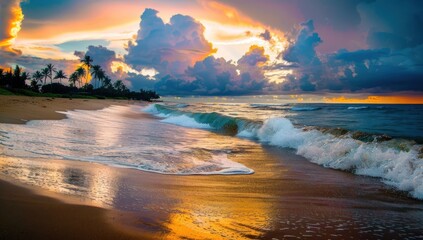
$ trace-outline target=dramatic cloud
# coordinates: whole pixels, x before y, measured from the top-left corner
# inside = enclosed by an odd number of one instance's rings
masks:
[[[135,90],[142,88],[154,88],[162,94],[217,95],[323,93],[372,93],[384,95],[400,91],[415,91],[417,96],[423,89],[423,33],[420,29],[423,24],[423,2],[416,0],[403,0],[400,5],[396,0],[295,0],[269,0],[259,6],[262,11],[257,11],[258,2],[254,0],[235,0],[199,1],[181,0],[178,4],[165,0],[149,4],[162,13],[148,7],[142,14],[138,29],[134,17],[139,15],[134,8],[138,3],[129,0],[121,1],[104,1],[95,15],[90,15],[91,9],[98,8],[98,1],[60,0],[60,4],[50,4],[41,0],[35,0],[22,4],[26,18],[18,39],[14,43],[23,18],[19,0],[2,0],[0,4],[0,65],[22,64],[29,72],[51,62],[66,70],[72,71],[78,60],[52,60],[33,57],[71,58],[71,51],[80,58],[87,54],[114,79],[121,79]],[[110,19],[100,24],[97,18],[102,18],[107,13]],[[84,3],[86,7],[76,14],[72,13]],[[125,14],[110,11],[118,8],[125,9]],[[191,16],[182,15],[173,13],[190,13]],[[73,39],[75,31],[79,34],[77,39]],[[119,21],[119,27],[114,25],[113,21]],[[213,48],[211,41],[219,51]]]
[[[289,48],[284,52],[283,59],[293,64],[288,67],[295,67],[296,75],[287,75],[287,80],[283,85],[283,91],[315,91],[316,89],[317,80],[321,78],[321,62],[316,53],[315,49],[322,41],[318,33],[315,32],[313,21],[309,20],[308,22],[301,24],[302,28],[295,39],[291,44]]]
[[[290,46],[285,53],[283,58],[287,61],[300,64],[298,65],[310,65],[320,63],[320,61],[316,54],[315,47],[317,47],[322,41],[317,32],[315,32],[313,20],[309,20],[308,22],[301,24],[302,28],[294,42]]]
[[[12,58],[21,54],[19,50],[12,48],[13,43],[19,32],[21,28],[21,23],[24,17],[20,5],[20,0],[2,0],[0,3],[0,65],[5,64],[8,58]]]
[[[190,67],[186,70],[184,78],[174,78],[170,76],[165,77],[156,85],[156,89],[162,92],[182,94],[209,95],[231,95],[240,94],[263,93],[263,91],[268,84],[264,76],[263,66],[268,60],[268,56],[264,54],[264,48],[253,45],[248,52],[238,60],[237,65],[222,58],[216,58],[212,56],[208,57],[202,61],[196,62],[194,66]]]
[[[289,48],[284,53],[283,58],[292,64],[288,67],[294,66],[294,73],[287,76],[287,80],[282,85],[282,90],[298,92],[317,91],[323,92],[328,91],[335,92],[339,91],[346,92],[382,92],[405,91],[423,91],[423,70],[422,66],[423,62],[423,45],[411,48],[407,48],[400,50],[386,48],[380,49],[366,49],[354,51],[350,51],[342,49],[335,53],[331,54],[323,54],[318,56],[315,49],[322,40],[314,30],[312,20],[302,24],[302,28],[297,37]]]
[[[154,68],[163,76],[167,74],[177,75],[183,73],[188,66],[192,66],[195,62],[203,59],[215,51],[212,47],[212,44],[205,39],[204,34],[204,26],[190,16],[179,15],[174,15],[170,20],[170,22],[165,24],[162,19],[157,16],[158,11],[151,9],[146,9],[141,17],[140,30],[139,30],[134,43],[130,41],[128,45],[128,54],[124,56],[125,62],[135,69],[140,70],[144,68]]]
[[[412,91],[423,91],[423,62],[421,56],[423,56],[423,44],[418,47],[396,51],[387,49],[361,50],[353,52],[341,51],[336,54],[329,56],[326,64],[331,67],[329,69],[332,78],[322,79],[321,82],[327,84],[326,89],[331,90],[356,91],[377,92]],[[335,74],[340,72],[340,76]]]
[[[111,69],[113,61],[118,61],[117,57],[115,52],[105,47],[101,46],[88,46],[88,50],[87,52],[75,51],[73,54],[81,59],[86,55],[90,56],[93,60],[93,65],[98,65],[102,67],[102,69],[106,71],[106,73],[110,74],[112,73],[112,69]]]

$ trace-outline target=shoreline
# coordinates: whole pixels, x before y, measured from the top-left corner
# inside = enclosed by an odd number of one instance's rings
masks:
[[[90,162],[54,159],[47,161],[32,159],[0,159],[0,174],[10,177],[10,181],[22,183],[24,187],[31,190],[26,196],[20,199],[9,198],[0,184],[0,198],[14,205],[32,198],[43,198],[39,202],[26,201],[29,212],[36,211],[43,202],[51,202],[45,196],[66,201],[57,203],[64,213],[72,209],[72,214],[78,212],[82,215],[89,211],[97,217],[90,227],[114,232],[117,228],[120,234],[126,234],[122,239],[138,238],[143,239],[250,239],[288,238],[294,236],[305,238],[311,236],[315,239],[340,238],[352,237],[357,239],[374,238],[383,233],[383,238],[402,238],[419,236],[423,229],[419,224],[422,220],[423,207],[421,202],[404,196],[386,186],[379,180],[321,167],[290,151],[275,147],[266,146],[244,139],[233,139],[232,137],[190,128],[189,133],[199,137],[198,142],[214,139],[221,142],[234,141],[245,146],[248,150],[231,154],[230,160],[240,163],[254,170],[253,175],[176,175],[158,174],[127,168],[121,168]],[[167,127],[146,113],[133,113],[126,116],[140,121],[148,127]],[[28,225],[20,226],[25,233],[34,229],[30,224],[35,219],[25,215]],[[8,216],[20,216],[15,207],[8,207],[10,211],[2,221],[7,221]],[[81,238],[97,239],[81,230]],[[65,232],[75,227],[68,224],[63,227]],[[172,134],[177,126],[168,126]],[[58,222],[53,222],[53,226],[59,226]],[[60,211],[51,213],[61,215]],[[73,230],[75,235],[80,230]]]
[[[104,99],[76,99],[60,98],[38,97],[0,95],[0,123],[23,124],[31,120],[58,120],[63,119],[67,116],[61,113],[56,112],[58,111],[81,110],[99,110],[112,105],[126,105],[140,103],[140,101],[128,100]]]

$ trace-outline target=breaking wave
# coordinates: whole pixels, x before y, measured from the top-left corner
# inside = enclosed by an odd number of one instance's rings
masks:
[[[62,159],[101,163],[118,167],[129,168],[164,174],[188,175],[233,174],[251,174],[255,172],[240,163],[230,160],[226,149],[217,144],[207,148],[195,145],[197,139],[187,137],[182,145],[177,137],[185,131],[175,130],[170,127],[159,130],[155,121],[150,125],[137,119],[125,117],[128,113],[139,113],[139,106],[113,106],[99,111],[90,111],[78,110],[63,112],[67,117],[66,119],[45,121],[41,120],[31,121],[24,125],[0,124],[0,155],[26,159]],[[182,115],[166,118],[162,121],[195,128],[212,128],[207,124],[202,124],[187,116]],[[170,136],[166,134],[156,134],[160,131],[171,132],[176,136]]]
[[[162,105],[153,104],[143,110],[163,118],[163,121],[184,126],[180,121],[166,120],[181,117],[188,118],[201,125],[206,124],[212,129],[225,132],[229,132],[236,136],[253,139],[265,144],[286,148],[294,149],[298,155],[303,156],[312,162],[326,167],[351,172],[355,174],[381,178],[383,182],[400,190],[409,192],[411,196],[423,200],[423,148],[413,141],[404,139],[393,139],[384,135],[373,135],[360,132],[354,132],[341,129],[320,129],[316,127],[295,127],[289,119],[280,117],[270,118],[263,122],[255,122],[244,119],[231,117],[216,113],[203,113],[182,111]]]

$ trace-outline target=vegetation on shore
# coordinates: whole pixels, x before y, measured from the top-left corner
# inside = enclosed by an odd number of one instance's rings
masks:
[[[85,98],[97,98],[102,99],[106,98],[123,99],[130,99],[150,101],[161,97],[155,92],[141,89],[137,92],[129,90],[122,80],[113,81],[99,65],[92,65],[93,59],[89,56],[85,56],[81,61],[81,65],[68,77],[63,70],[59,70],[52,64],[47,64],[46,67],[30,75],[17,65],[14,69],[5,70],[0,68],[0,95],[20,95],[33,96],[56,97]],[[69,84],[62,84],[62,80],[67,80]]]

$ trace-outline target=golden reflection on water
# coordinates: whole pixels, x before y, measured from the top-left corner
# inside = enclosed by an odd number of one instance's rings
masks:
[[[188,201],[183,200],[179,205],[175,206],[173,213],[169,215],[168,221],[163,224],[169,231],[160,237],[164,239],[230,239],[259,238],[270,226],[269,220],[271,213],[270,207],[266,202],[262,202],[255,198],[246,198],[241,201],[237,200],[231,201],[227,198],[214,201],[213,202],[200,200],[197,203],[195,198],[191,199],[183,198]]]
[[[70,163],[66,161],[54,160],[44,161],[46,160],[37,160],[33,159],[29,160],[17,158],[4,157],[0,157],[0,170],[1,174],[5,175],[9,178],[15,179],[23,183],[39,187],[54,192],[69,195],[75,195],[85,200],[92,201],[95,205],[103,207],[109,207],[113,205],[114,200],[116,193],[116,181],[117,179],[116,172],[110,168],[96,164],[95,168],[89,168],[86,163],[83,169],[77,165],[80,163]]]

